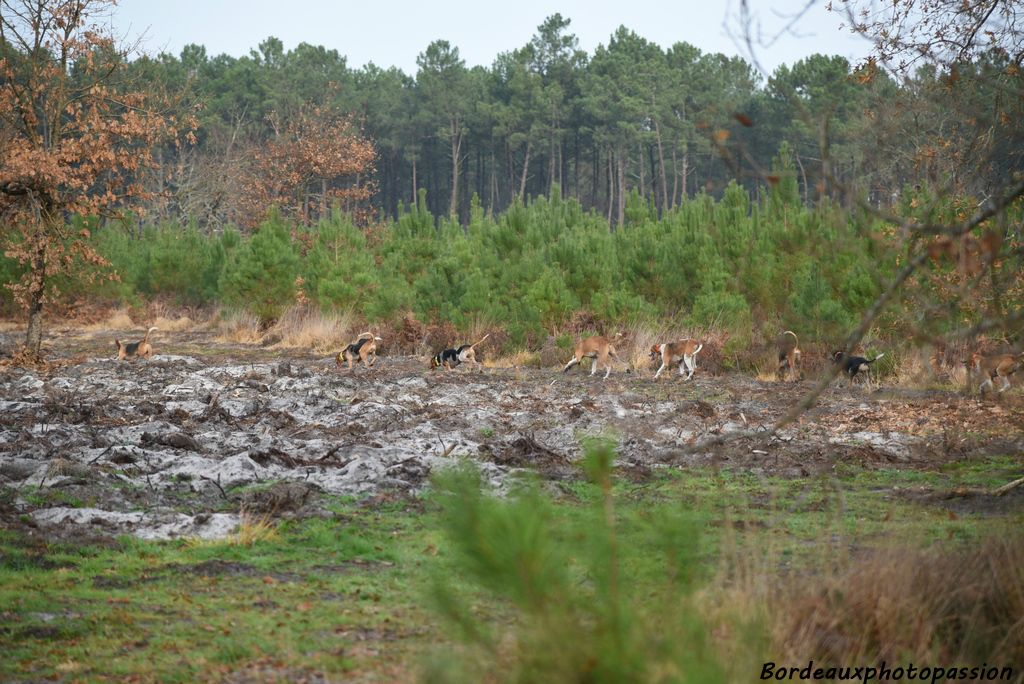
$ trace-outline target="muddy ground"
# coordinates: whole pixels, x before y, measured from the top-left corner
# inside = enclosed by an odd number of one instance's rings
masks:
[[[613,433],[620,443],[620,473],[639,480],[662,468],[715,467],[797,478],[830,472],[837,467],[931,469],[951,461],[1022,452],[1024,445],[1024,406],[1019,389],[985,402],[944,391],[833,386],[801,420],[775,436],[759,433],[809,390],[813,383],[767,383],[739,373],[710,375],[701,368],[690,383],[675,375],[654,382],[652,369],[614,373],[606,382],[580,366],[564,375],[558,369],[498,368],[428,371],[424,359],[383,355],[374,370],[338,371],[332,359],[293,350],[273,350],[215,343],[209,333],[162,333],[150,361],[117,362],[107,334],[66,331],[48,344],[49,366],[40,369],[0,364],[0,524],[33,527],[45,534],[76,539],[132,534],[145,538],[220,537],[234,529],[241,513],[301,516],[320,514],[323,493],[363,495],[421,490],[432,470],[463,456],[474,460],[498,487],[513,473],[528,468],[553,481],[579,477],[580,436]],[[14,333],[0,333],[0,350],[16,348]]]

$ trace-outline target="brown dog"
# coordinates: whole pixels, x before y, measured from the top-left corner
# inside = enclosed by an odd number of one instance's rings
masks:
[[[148,359],[153,355],[153,350],[149,340],[150,333],[157,330],[157,327],[150,327],[141,341],[130,343],[122,343],[115,337],[115,343],[118,350],[118,360],[123,360],[138,357]]]
[[[594,336],[582,340],[575,345],[573,358],[563,367],[563,373],[573,366],[581,362],[583,358],[589,358],[593,360],[592,364],[591,375],[594,375],[599,365],[603,365],[607,368],[604,380],[609,376],[611,368],[610,357],[619,360],[611,341],[604,337]]]
[[[777,380],[783,380],[788,375],[790,380],[795,380],[799,379],[799,364],[801,356],[801,351],[798,346],[798,342],[796,334],[787,330],[782,333],[777,340],[778,358],[778,363],[776,375]]]
[[[366,368],[371,368],[376,360],[377,343],[383,339],[368,332],[361,333],[356,341],[350,344],[341,352],[336,356],[336,366],[340,367],[343,361],[347,362],[349,371],[353,370],[355,361],[361,361]]]
[[[674,365],[679,365],[679,374],[682,375],[687,372],[686,380],[691,379],[695,371],[695,356],[701,350],[703,345],[695,340],[686,338],[675,342],[664,344],[656,344],[652,346],[649,356],[654,359],[660,356],[662,364],[654,376],[655,380],[665,368]]]
[[[998,378],[1001,382],[1001,387],[997,390],[1000,393],[1011,387],[1009,377],[1024,368],[1024,354],[1004,354],[993,356],[984,356],[976,352],[970,358],[970,369],[985,378],[979,386],[979,393],[984,395],[986,386],[990,390],[994,389],[993,380]]]

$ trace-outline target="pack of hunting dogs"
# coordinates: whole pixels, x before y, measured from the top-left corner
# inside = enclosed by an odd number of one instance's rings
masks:
[[[1002,393],[1011,387],[1010,377],[1024,370],[1024,353],[985,355],[975,352],[963,363],[976,380],[981,379],[978,390],[983,396],[987,390]],[[664,371],[676,368],[685,381],[693,378],[697,368],[697,356],[704,346],[699,340],[684,338],[674,341],[654,344],[649,351],[649,359],[661,363],[653,377],[656,381]],[[612,361],[623,363],[616,353],[615,345],[624,337],[621,333],[613,337],[593,336],[580,339],[575,345],[572,358],[562,368],[563,373],[590,358],[592,377],[601,368],[605,369],[604,379],[608,378],[612,369]],[[797,335],[791,331],[783,331],[776,340],[777,356],[776,381],[795,381],[802,379],[801,352]],[[384,340],[368,330],[361,334],[336,355],[335,362],[339,368],[345,363],[351,373],[360,362],[368,370],[376,363],[378,343]],[[431,370],[443,369],[450,372],[464,363],[479,368],[483,366],[476,358],[476,348],[489,338],[489,333],[476,342],[443,349],[430,358]],[[858,377],[870,378],[871,366],[886,355],[882,353],[870,359],[838,350],[829,355],[831,362],[838,366],[838,372],[854,383]],[[159,328],[150,327],[141,341],[125,343],[115,338],[118,360],[149,359],[154,354],[149,336]]]

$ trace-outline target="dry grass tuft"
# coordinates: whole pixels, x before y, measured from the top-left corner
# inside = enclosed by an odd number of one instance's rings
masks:
[[[327,354],[334,353],[348,344],[362,331],[355,331],[355,320],[351,312],[333,313],[323,313],[318,310],[299,305],[288,308],[273,326],[266,332],[267,339],[275,339],[274,348],[298,348],[310,350],[318,354]]]
[[[482,361],[483,365],[488,368],[519,368],[524,367],[537,368],[541,368],[540,355],[538,352],[533,352],[523,350],[493,358],[489,357]]]
[[[776,368],[766,363],[765,365],[757,364],[754,365],[753,370],[754,375],[758,381],[765,382],[777,382],[778,378],[776,372]]]
[[[778,555],[769,551],[726,554],[718,582],[701,592],[700,606],[715,630],[718,649],[728,651],[736,647],[732,632],[753,622],[770,637],[765,649],[776,662],[805,663],[810,659],[825,666],[857,663],[956,662],[973,664],[1021,662],[1024,657],[1024,571],[1024,536],[1019,533],[994,536],[957,547],[935,546],[925,549],[899,547],[872,551],[851,560],[834,561],[844,554],[833,547],[816,575],[778,575]]]
[[[173,319],[162,317],[158,317],[153,321],[152,325],[157,327],[162,332],[179,332],[192,330],[196,328],[197,324],[188,315],[182,315]]]
[[[131,330],[136,328],[137,326],[133,321],[127,308],[120,308],[115,310],[111,313],[103,320],[85,325],[82,329],[86,332],[108,332],[112,330]]]
[[[255,515],[243,510],[240,517],[239,526],[235,533],[228,538],[230,545],[250,547],[257,543],[275,541],[279,538],[278,527],[269,514]]]
[[[189,548],[219,546],[231,546],[250,547],[258,543],[276,541],[279,537],[278,527],[269,514],[255,515],[245,510],[242,510],[238,527],[232,534],[220,539],[208,539],[192,538],[186,539],[186,544]]]
[[[956,551],[892,549],[871,554],[832,577],[822,578],[808,586],[806,581],[794,582],[778,595],[787,611],[777,611],[776,646],[790,657],[819,658],[833,662],[862,662],[868,657],[893,661],[903,658],[940,663],[958,660],[1013,663],[1024,659],[1024,624],[1019,620],[1024,611],[1024,540],[1019,534],[989,539]]]
[[[220,313],[217,317],[218,322],[216,326],[218,333],[215,340],[219,342],[247,344],[258,344],[262,338],[263,332],[259,318],[254,314],[246,310],[237,310],[226,313]]]

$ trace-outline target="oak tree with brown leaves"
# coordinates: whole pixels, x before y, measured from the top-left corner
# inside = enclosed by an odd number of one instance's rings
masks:
[[[90,246],[88,229],[68,229],[72,216],[91,217],[126,208],[147,195],[141,181],[144,170],[151,165],[153,146],[184,131],[166,108],[166,98],[126,80],[126,53],[97,21],[111,10],[113,0],[0,0],[0,210],[5,254],[26,268],[20,281],[7,285],[29,316],[24,350],[32,356],[40,355],[43,307],[54,292],[54,277],[61,274],[76,275],[82,265],[106,266],[104,259]]]
[[[271,206],[275,206],[286,216],[304,225],[326,215],[332,206],[336,205],[359,216],[367,211],[366,204],[374,189],[368,180],[373,171],[376,151],[372,142],[363,136],[350,117],[329,106],[307,103],[294,115],[283,122],[271,117],[276,136],[254,153],[243,194],[239,201],[242,214],[240,223],[252,227],[260,221]]]

